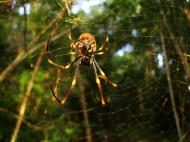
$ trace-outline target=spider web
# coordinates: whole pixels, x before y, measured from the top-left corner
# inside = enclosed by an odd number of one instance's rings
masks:
[[[51,101],[51,90],[47,86],[53,85],[57,76],[57,68],[49,65],[45,68],[50,72],[47,80],[46,95],[42,96],[43,103],[38,111],[38,116],[27,114],[26,119],[34,122],[37,126],[44,127],[44,135],[48,137],[45,141],[99,141],[113,141],[145,142],[164,141],[168,142],[179,141],[179,135],[173,110],[168,83],[164,59],[164,53],[161,47],[162,45],[159,25],[162,20],[156,2],[150,2],[153,4],[147,4],[143,1],[137,2],[128,2],[135,5],[126,8],[126,2],[122,1],[115,2],[116,6],[112,9],[111,1],[103,1],[106,3],[97,3],[100,1],[84,1],[80,0],[73,4],[69,18],[59,20],[54,27],[57,33],[61,33],[65,28],[70,29],[74,41],[76,41],[80,34],[84,32],[90,32],[96,39],[98,49],[103,44],[107,35],[109,36],[108,51],[103,55],[97,55],[95,57],[99,65],[109,78],[119,84],[117,88],[113,88],[107,83],[101,80],[104,95],[106,102],[106,106],[102,107],[99,103],[100,99],[95,79],[94,71],[92,67],[80,66],[80,71],[77,84],[74,89],[71,95],[63,106],[59,105],[55,101]],[[188,82],[188,77],[185,73],[183,64],[171,41],[171,37],[164,26],[163,30],[164,38],[167,54],[175,100],[175,104],[179,119],[181,131],[184,137],[184,141],[189,141],[189,115],[188,113],[190,86]],[[188,20],[188,14],[185,8],[189,6],[189,1],[184,2],[186,5],[168,1],[158,7],[165,10],[168,22],[173,31],[177,25],[179,29],[175,31],[176,39],[183,44],[182,48],[184,57],[189,60],[189,43],[187,35],[189,31]],[[68,33],[60,38],[52,41],[49,53],[51,58],[59,64],[67,64],[78,55],[72,55],[69,48],[71,41]],[[62,75],[59,85],[59,98],[65,94],[71,83],[74,75],[76,66],[72,66],[69,70],[61,71]],[[55,10],[48,13],[44,21],[49,22],[57,16],[58,12]],[[28,58],[30,64],[42,51],[37,51]],[[28,105],[28,112],[34,112],[33,102]],[[58,8],[63,8],[64,1],[57,0]],[[124,11],[129,8],[132,13],[124,14]],[[177,16],[182,17],[186,20],[177,21]],[[175,14],[173,18],[169,12],[173,12]],[[143,13],[148,13],[151,10],[149,17]],[[90,8],[84,7],[88,5],[92,5]],[[94,10],[97,12],[95,16],[93,14]],[[36,100],[34,96],[30,100]],[[24,126],[23,130],[28,130]],[[44,139],[39,136],[41,141]],[[82,12],[80,10],[88,10]]]
[[[126,21],[140,17],[142,17],[142,21],[136,21],[140,23],[132,28],[122,27],[122,25],[118,28],[114,28],[118,22],[109,23],[104,21],[108,20],[110,15],[105,15],[99,19],[92,20],[88,9],[86,13],[89,18],[80,23],[97,29],[97,33],[93,33],[96,38],[101,32],[103,36],[106,32],[105,25],[108,29],[108,35],[110,39],[109,48],[107,53],[101,57],[97,57],[100,65],[110,78],[117,81],[119,85],[118,89],[113,89],[105,83],[102,83],[103,87],[103,93],[106,99],[107,106],[103,107],[97,105],[99,100],[98,92],[96,86],[95,81],[89,81],[93,75],[93,70],[88,68],[81,67],[81,71],[79,83],[85,85],[85,91],[79,94],[85,96],[87,108],[85,110],[77,108],[64,114],[74,119],[83,116],[85,111],[88,113],[89,121],[87,126],[83,125],[83,127],[90,127],[88,128],[84,128],[82,134],[74,139],[74,141],[86,141],[91,136],[93,141],[174,141],[178,141],[177,131],[175,119],[173,115],[172,106],[168,89],[167,76],[162,74],[165,70],[163,51],[160,46],[159,37],[159,27],[154,27],[150,29],[145,26],[140,26],[144,24],[148,25],[159,23],[160,19],[157,19],[158,12],[152,15],[153,18],[148,21],[143,21],[143,12],[139,12],[142,10],[149,11],[154,11],[155,6],[145,5],[136,5],[136,14],[126,17]],[[174,50],[169,50],[169,65],[176,64],[178,65],[171,68],[171,74],[177,74],[183,71],[181,64]],[[188,94],[190,93],[189,86],[174,78],[173,82],[177,82],[177,88],[172,88],[177,91],[181,89]],[[82,98],[78,95],[76,96],[78,89],[76,89],[68,101],[68,106],[73,108],[73,104]],[[171,5],[160,5],[165,9],[170,9],[177,10],[179,8],[176,2]],[[125,8],[122,1],[117,3],[114,10],[124,10]],[[166,36],[166,47],[170,48],[169,35]],[[79,2],[72,6],[82,8],[83,4]],[[84,132],[90,128],[91,132],[89,136]],[[105,59],[105,56],[110,56],[114,59]],[[80,26],[82,32],[85,30],[84,26]],[[177,104],[177,109],[180,115],[182,115],[179,110],[179,106]],[[178,32],[187,32],[185,28]],[[78,36],[80,32],[72,30],[73,33],[77,33]],[[114,66],[107,69],[110,63]],[[101,42],[98,38],[98,44],[100,47]],[[137,59],[131,65],[130,61]],[[79,120],[85,123],[84,118]],[[139,71],[137,72],[133,72],[135,68]],[[119,14],[116,20],[120,20]],[[185,43],[185,47],[188,46],[189,43]],[[189,52],[186,48],[184,48],[185,52]],[[144,58],[139,54],[145,54]],[[141,49],[141,47],[146,47],[147,49]],[[147,30],[151,30],[152,31],[147,33]],[[133,57],[138,55],[142,57]],[[164,84],[165,88],[163,91],[163,85]],[[187,53],[185,56],[189,58]],[[117,61],[121,61],[118,65]],[[142,66],[146,63],[146,67]],[[101,12],[101,4],[100,7],[100,14]],[[144,34],[139,34],[140,31]],[[113,44],[119,46],[112,46]],[[88,71],[92,73],[87,74]],[[169,21],[173,19],[168,19]]]

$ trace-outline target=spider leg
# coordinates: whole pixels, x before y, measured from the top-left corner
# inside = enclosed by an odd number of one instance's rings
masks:
[[[70,45],[71,50],[74,49],[75,49],[74,42],[72,35],[72,33],[70,31],[68,37],[71,42]]]
[[[110,80],[109,79],[105,74],[101,68],[99,66],[95,59],[93,57],[93,60],[99,71],[101,75],[101,77],[99,74],[99,78],[100,77],[106,81],[114,87],[117,87],[118,85]]]
[[[58,87],[60,80],[62,76],[61,70],[59,69],[58,68],[56,75],[57,73],[57,77],[54,83],[54,87],[53,89],[51,85],[51,90],[54,90],[51,92],[55,92],[54,93],[57,97],[58,91]],[[53,95],[52,99],[55,100],[55,98]]]
[[[107,50],[108,40],[109,42],[109,37],[107,35],[106,38],[103,44],[99,49],[94,52],[96,54],[100,55],[104,54]]]
[[[68,91],[67,92],[66,96],[64,97],[60,100],[57,98],[57,90],[55,93],[52,87],[51,85],[51,90],[54,97],[58,103],[63,104],[64,104],[67,99],[70,95],[73,89],[76,84],[78,72],[79,63],[78,62],[76,69],[75,75],[73,79],[70,87]]]
[[[104,106],[105,105],[105,101],[103,96],[102,89],[101,85],[100,80],[97,74],[97,70],[94,62],[93,60],[93,65],[95,73],[96,80],[96,84],[97,84],[100,95],[101,104]]]
[[[47,49],[48,62],[52,65],[59,67],[63,69],[67,69],[71,67],[70,66],[76,62],[76,61],[82,57],[82,56],[77,57],[76,59],[69,64],[65,65],[66,66],[60,65],[56,63],[52,60],[50,58],[49,52],[49,48],[51,37],[53,35],[50,35],[47,42],[47,46],[46,51]]]

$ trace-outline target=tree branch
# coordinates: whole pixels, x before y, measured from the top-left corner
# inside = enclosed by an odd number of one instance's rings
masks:
[[[39,131],[44,129],[40,127],[31,123],[24,119],[23,118],[23,123],[27,125],[29,127],[38,131]],[[19,118],[19,115],[17,114],[13,114],[15,113],[11,112],[8,110],[4,108],[0,107],[0,112],[7,113],[13,117],[17,119]]]
[[[27,56],[31,54],[38,49],[46,44],[46,41],[44,41],[36,45],[35,44],[39,39],[42,35],[43,35],[52,27],[54,26],[57,21],[63,18],[64,14],[67,9],[66,6],[62,11],[57,14],[56,18],[53,19],[39,34],[35,37],[33,41],[32,41],[28,44],[27,49],[26,51],[21,50],[15,58],[8,66],[7,68],[3,70],[0,74],[0,82],[2,82],[12,70],[14,70],[17,65],[24,60]],[[67,33],[70,32],[70,29],[67,29],[67,30],[60,34],[58,35],[60,36],[56,36],[52,39],[54,40]],[[71,6],[73,0],[67,0],[68,7],[69,6]],[[77,27],[76,26],[76,25],[72,27],[73,28]],[[25,48],[20,48],[23,49]],[[55,32],[55,29],[54,30]]]
[[[80,103],[83,111],[84,123],[86,131],[87,142],[92,142],[92,133],[90,125],[88,112],[84,110],[87,110],[88,107],[86,101],[86,97],[83,95],[80,95]],[[78,82],[80,91],[82,94],[84,94],[84,87],[82,83],[83,82]],[[80,72],[79,71],[78,78],[80,76]]]
[[[24,95],[24,97],[22,103],[20,107],[19,114],[19,116],[16,123],[14,130],[12,135],[11,142],[16,142],[17,137],[22,123],[23,121],[26,108],[26,106],[28,102],[33,86],[36,75],[38,71],[40,65],[45,54],[46,48],[45,46],[42,50],[42,53],[44,54],[40,54],[34,67],[34,69],[29,82],[28,85],[28,86]]]
[[[26,51],[23,50],[19,52],[19,53],[16,57],[9,65],[6,69],[3,70],[3,72],[1,72],[0,77],[0,82],[1,82],[7,77],[8,73],[9,73],[15,69],[17,65],[23,61],[23,60],[34,52],[38,49],[42,47],[46,46],[46,41],[44,41],[34,46]],[[70,32],[70,29],[68,29],[63,32],[59,34],[54,36],[54,37],[51,39],[56,40],[62,36],[63,36],[69,32]],[[76,25],[72,27],[73,29],[77,27],[77,25]]]

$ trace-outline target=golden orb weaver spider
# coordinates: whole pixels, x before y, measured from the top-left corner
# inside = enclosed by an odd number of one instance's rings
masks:
[[[100,50],[96,50],[96,43],[95,39],[91,34],[87,33],[82,33],[79,37],[77,41],[75,43],[71,43],[71,48],[76,50],[75,51],[78,53],[78,57],[75,60],[68,64],[64,66],[56,63],[52,60],[50,59],[49,52],[49,47],[51,38],[51,34],[47,42],[47,48],[48,62],[52,65],[56,66],[62,69],[68,69],[76,62],[78,62],[77,65],[75,74],[70,87],[65,97],[64,97],[60,100],[56,97],[58,96],[57,91],[54,91],[51,85],[51,89],[52,93],[57,102],[61,104],[64,104],[66,100],[70,95],[73,89],[76,84],[77,80],[78,68],[80,64],[89,66],[92,65],[94,69],[95,75],[96,84],[97,84],[100,96],[100,101],[102,105],[105,105],[105,101],[103,96],[102,89],[100,81],[100,77],[101,78],[110,84],[114,87],[117,87],[117,84],[108,79],[108,78],[103,71],[99,66],[94,57],[95,54],[102,54],[106,51],[108,40],[109,40],[107,35],[105,42],[99,49]],[[58,84],[56,84],[55,88],[57,88]],[[70,39],[73,41],[71,37],[70,35]],[[98,70],[99,72],[101,74],[98,74]]]

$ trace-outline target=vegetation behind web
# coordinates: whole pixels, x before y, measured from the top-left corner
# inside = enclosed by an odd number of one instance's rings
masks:
[[[11,8],[9,1],[0,1],[0,108],[0,141],[5,142],[25,141],[30,142],[36,141],[47,142],[59,142],[82,141],[92,142],[101,141],[113,142],[117,141],[140,142],[186,142],[190,141],[189,123],[190,93],[190,47],[189,39],[190,27],[190,3],[188,0],[179,2],[174,0],[167,1],[163,0],[150,1],[140,0],[106,0],[101,4],[92,6],[89,13],[81,9],[77,12],[77,7],[82,7],[83,3],[70,0],[65,1],[61,0],[48,0],[34,1],[20,0],[22,1],[13,1]],[[75,42],[83,32],[88,32],[94,36],[96,40],[98,49],[104,42],[107,35],[109,38],[108,49],[104,55],[96,55],[95,58],[102,69],[111,80],[118,83],[118,87],[114,88],[107,82],[101,81],[103,93],[106,102],[106,106],[101,106],[100,101],[100,97],[96,83],[93,68],[89,66],[80,66],[77,84],[70,96],[64,105],[58,104],[52,97],[50,85],[54,85],[58,76],[60,78],[58,91],[59,97],[66,95],[67,90],[70,86],[75,72],[76,64],[68,70],[63,70],[49,64],[47,60],[46,46],[49,35],[53,34],[49,54],[53,60],[60,64],[65,65],[78,56],[70,53],[71,34]]]

